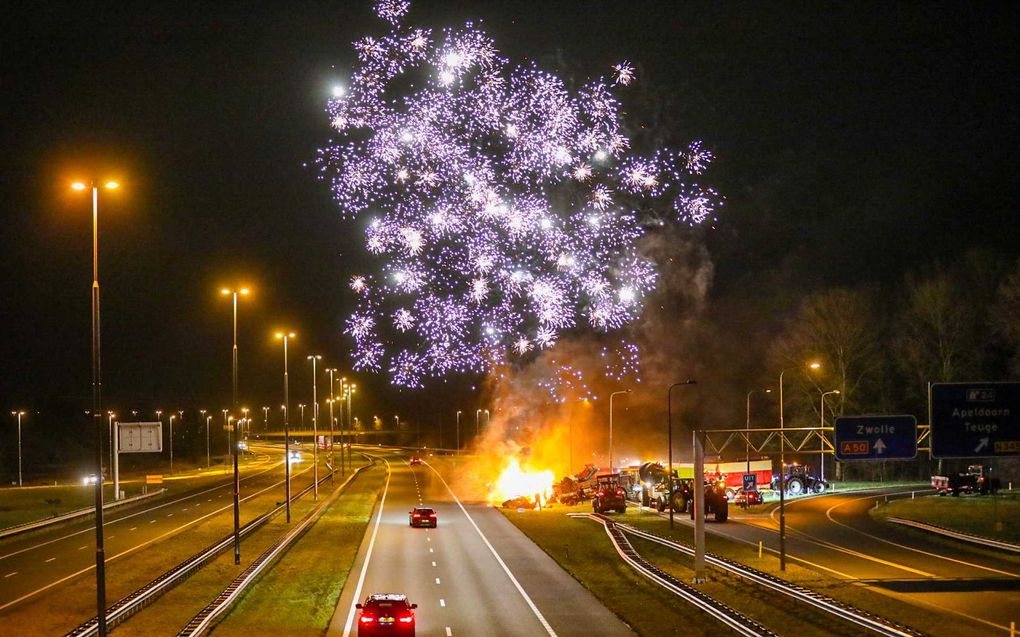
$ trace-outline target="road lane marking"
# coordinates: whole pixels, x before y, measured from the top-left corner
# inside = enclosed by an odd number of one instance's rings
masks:
[[[847,500],[845,500],[834,505],[826,511],[826,517],[831,522],[837,525],[851,530],[864,536],[893,546],[922,554],[927,556],[936,558],[967,566],[974,568],[1012,577],[1020,577],[1020,574],[1001,570],[927,551],[890,541],[866,532],[860,530],[835,520],[832,515],[833,511],[841,506],[865,499],[870,499],[875,496],[868,496]]]
[[[452,632],[450,627],[448,626],[445,627],[447,637],[452,637]]]
[[[441,583],[440,580],[441,579],[437,577],[436,579],[435,577],[435,582],[438,586]]]
[[[446,604],[445,603],[445,599],[441,598],[440,599],[440,606],[445,608]]]
[[[511,571],[470,515],[459,499],[439,472],[430,465],[428,465],[444,485],[460,509],[506,574],[547,632],[550,637],[559,637],[556,633]]]
[[[130,531],[134,531],[137,530],[138,527],[132,527],[128,530]]]
[[[82,550],[88,547],[90,545],[85,545],[78,547],[77,551],[78,550]]]
[[[429,552],[432,553],[434,552],[432,548],[429,548]]]
[[[55,560],[56,558],[54,557],[48,558],[50,559],[45,560],[45,563],[49,563]]]
[[[4,579],[6,579],[13,576],[18,574],[18,572],[17,571],[6,574],[4,577]]]
[[[343,637],[350,637],[357,603],[360,598],[367,572],[379,529],[382,517],[391,476],[389,463],[384,457],[383,460],[387,467],[387,478],[379,505],[379,509],[366,555],[353,597],[352,602],[345,625]]]
[[[149,520],[151,521],[148,523],[153,524],[157,521],[155,520]]]
[[[437,565],[435,561],[432,561],[431,563],[433,567],[436,567]]]

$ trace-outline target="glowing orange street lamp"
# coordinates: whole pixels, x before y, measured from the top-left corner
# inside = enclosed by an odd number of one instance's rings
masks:
[[[294,332],[277,332],[275,336],[277,340],[282,340],[284,357],[284,404],[282,405],[283,411],[285,434],[285,486],[286,520],[289,525],[291,519],[291,495],[290,472],[289,402],[289,383],[288,360],[288,341],[296,336]]]

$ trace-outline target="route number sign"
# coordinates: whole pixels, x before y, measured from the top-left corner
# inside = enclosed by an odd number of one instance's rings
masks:
[[[970,458],[1020,455],[1020,383],[996,382],[980,383],[934,383],[930,386],[929,403],[931,418],[931,442],[932,456],[938,458]]]
[[[858,416],[837,418],[834,427],[834,452],[836,459],[841,461],[914,459],[917,452],[917,426],[915,417],[908,415],[898,415]]]

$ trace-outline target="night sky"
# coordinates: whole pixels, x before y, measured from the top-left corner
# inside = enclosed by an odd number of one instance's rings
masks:
[[[0,407],[32,409],[59,432],[82,431],[89,398],[90,205],[88,197],[68,190],[72,179],[115,176],[124,187],[100,200],[105,393],[111,409],[227,407],[230,387],[230,306],[217,292],[222,285],[245,281],[256,293],[241,306],[241,394],[251,406],[281,403],[282,354],[270,334],[284,324],[299,334],[292,351],[292,403],[311,401],[307,354],[314,350],[342,369],[351,366],[341,324],[351,301],[345,279],[363,266],[362,224],[341,222],[336,206],[310,166],[331,132],[322,109],[333,81],[344,79],[354,38],[384,30],[365,2],[197,3],[27,2],[6,11],[0,47],[0,208],[3,212]],[[780,270],[800,287],[896,282],[908,271],[951,260],[969,248],[983,245],[1014,259],[1020,252],[1017,226],[1017,5],[1002,3],[688,3],[658,2],[419,2],[412,3],[410,21],[439,28],[478,18],[511,60],[534,58],[552,70],[563,59],[577,76],[596,76],[624,58],[638,66],[638,81],[668,100],[677,143],[700,137],[719,157],[707,180],[729,199],[719,222],[706,238],[717,270],[713,296],[735,295],[753,287],[765,272]],[[393,412],[391,391],[369,384],[366,409]]]

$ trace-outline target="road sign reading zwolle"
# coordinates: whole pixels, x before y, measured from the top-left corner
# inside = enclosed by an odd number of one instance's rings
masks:
[[[836,419],[834,429],[834,455],[839,461],[913,459],[917,454],[916,417],[908,415],[896,415],[894,416],[864,416],[842,417]]]
[[[998,382],[980,383],[934,383],[930,386],[929,403],[931,418],[931,444],[932,456],[938,458],[966,458],[1020,455],[1020,383]]]

